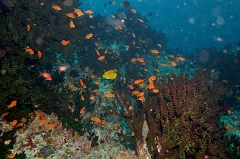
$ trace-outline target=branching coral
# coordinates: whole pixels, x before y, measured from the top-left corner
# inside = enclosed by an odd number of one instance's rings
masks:
[[[121,106],[121,113],[125,118],[130,129],[135,132],[135,135],[131,137],[123,135],[123,138],[132,143],[143,142],[142,131],[142,126],[145,119],[149,127],[149,130],[146,141],[149,150],[153,157],[162,158],[201,158],[206,154],[211,158],[226,158],[224,153],[226,140],[223,136],[223,133],[219,131],[219,109],[218,102],[224,94],[224,90],[217,81],[212,80],[210,71],[199,68],[195,73],[194,79],[189,80],[188,74],[181,73],[178,77],[172,72],[167,79],[163,77],[159,78],[155,84],[156,87],[159,91],[159,93],[153,93],[149,91],[147,99],[144,103],[139,102],[135,108],[134,112],[128,110],[129,105],[127,92],[121,93],[118,99],[119,104],[114,107]],[[219,151],[215,151],[217,147]]]

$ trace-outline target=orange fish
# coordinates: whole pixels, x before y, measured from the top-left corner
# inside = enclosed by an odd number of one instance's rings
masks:
[[[70,18],[75,18],[76,17],[74,13],[67,13],[66,16]]]
[[[176,62],[172,61],[170,62],[171,66],[177,66]]]
[[[17,120],[13,120],[11,123],[11,124],[13,127],[16,126],[16,125],[18,121]]]
[[[142,96],[137,99],[143,102],[145,101],[145,97],[143,96]]]
[[[27,26],[27,31],[30,31],[30,27],[31,28],[29,24]]]
[[[236,130],[236,128],[229,127],[228,125],[227,125],[223,127],[227,130],[237,131]]]
[[[70,67],[67,65],[63,66],[59,66],[58,69],[60,72],[64,72],[65,71]]]
[[[8,109],[13,107],[16,106],[17,102],[18,101],[14,100],[8,105]]]
[[[132,58],[131,61],[133,63],[137,63],[135,62],[139,59],[136,58]]]
[[[52,8],[58,11],[59,11],[63,9],[61,7],[57,5],[53,5]]]
[[[98,123],[102,122],[102,120],[101,119],[96,117],[92,117],[91,120]]]
[[[80,113],[81,114],[83,114],[86,109],[86,105],[85,107],[81,108]]]
[[[128,109],[129,110],[131,111],[133,108],[133,106],[129,106]]]
[[[105,120],[100,121],[104,124],[106,124],[108,122]]]
[[[87,11],[83,11],[88,14],[93,14],[93,11],[91,10],[85,10]]]
[[[176,60],[177,62],[184,61],[186,59],[182,57],[177,57]]]
[[[145,88],[150,89],[154,89],[156,87],[151,83]]]
[[[141,92],[137,94],[137,98],[138,97],[144,96],[144,92]]]
[[[95,49],[96,52],[98,56],[101,56],[99,50]]]
[[[143,20],[139,18],[138,20],[142,23],[144,23],[144,20]]]
[[[108,53],[108,49],[107,48],[104,52],[104,54],[107,54]]]
[[[150,50],[151,53],[155,54],[159,54],[159,51],[155,49],[154,50]]]
[[[135,135],[134,131],[132,131],[131,134],[133,137]]]
[[[73,21],[71,19],[69,24],[70,26],[70,28],[75,28],[76,27]]]
[[[98,57],[98,60],[103,61],[105,58],[105,56],[102,56]]]
[[[45,80],[47,80],[51,81],[52,79],[49,73],[45,72],[40,72],[39,78],[40,76],[41,78],[41,76],[45,78]]]
[[[24,123],[22,122],[20,123],[15,127],[22,127]]]
[[[56,124],[51,124],[46,127],[46,131],[48,131],[52,129],[54,127],[55,127]]]
[[[156,76],[151,76],[150,78],[149,76],[149,81],[153,81],[156,80]]]
[[[138,95],[139,93],[139,91],[138,90],[134,90],[132,93],[132,95]]]
[[[91,33],[87,34],[85,38],[88,39],[92,38],[94,36],[92,35],[94,34]]]
[[[116,123],[114,123],[113,127],[114,125],[114,129],[118,129],[118,126],[120,126]]]
[[[136,85],[138,85],[144,82],[144,80],[142,79],[137,79],[139,80],[135,80],[134,83]]]
[[[63,40],[62,39],[61,44],[65,46],[69,44],[70,42],[70,40]]]
[[[142,62],[140,63],[145,63],[145,62],[144,58],[138,58],[138,61]]]
[[[2,118],[8,115],[9,113],[10,112],[5,112],[1,115],[1,119]]]
[[[159,90],[155,88],[151,91],[154,93],[158,93],[159,91]]]
[[[84,84],[81,78],[79,81],[79,82],[82,87],[84,86]]]
[[[43,125],[47,123],[47,121],[45,120],[40,120],[40,124]]]
[[[123,30],[122,26],[116,26],[115,29],[118,30]]]
[[[131,11],[131,12],[135,14],[136,13],[136,9],[132,8]]]
[[[167,66],[167,64],[161,64],[161,66]]]
[[[98,89],[95,89],[91,92],[94,93],[98,93]]]
[[[12,154],[8,154],[7,157],[8,158],[12,159],[16,156],[15,155],[14,153],[10,153]]]
[[[109,92],[110,93],[106,93],[104,96],[108,98],[112,98],[116,96],[115,95]]]
[[[228,112],[226,113],[231,114],[231,110],[230,109],[226,111]]]
[[[81,100],[84,101],[85,99],[83,95],[81,95]]]
[[[25,47],[25,52],[28,53],[30,53],[32,56],[34,53],[33,49],[32,49],[28,47],[26,49]]]
[[[99,85],[99,83],[97,79],[95,82],[96,85]]]
[[[79,121],[78,118],[74,118],[75,123],[76,122]]]
[[[84,15],[82,11],[79,9],[74,9],[74,14],[75,12],[78,16],[79,17]]]
[[[37,52],[39,58],[43,57],[42,56],[42,52],[40,51]]]
[[[73,108],[70,104],[68,107],[68,109],[73,110]]]

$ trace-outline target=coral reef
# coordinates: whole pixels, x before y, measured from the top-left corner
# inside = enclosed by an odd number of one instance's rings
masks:
[[[219,110],[218,101],[223,97],[225,89],[215,80],[211,79],[211,74],[209,70],[199,68],[195,73],[194,78],[189,80],[188,74],[181,73],[178,77],[172,72],[167,79],[163,76],[157,80],[154,84],[159,91],[158,93],[154,93],[148,90],[146,101],[144,102],[139,101],[134,107],[134,111],[130,111],[128,108],[132,103],[128,101],[129,97],[127,92],[119,92],[118,104],[115,104],[115,108],[121,107],[121,112],[113,108],[114,112],[123,116],[127,122],[130,129],[134,132],[135,136],[122,135],[124,141],[128,141],[135,145],[136,141],[140,145],[146,141],[149,152],[151,153],[153,158],[201,158],[206,154],[211,158],[226,158],[225,153],[226,139],[223,135],[223,131],[219,131],[220,126],[219,121]],[[142,125],[145,123],[149,127],[149,131],[147,137],[142,137],[143,129]],[[219,151],[215,151],[217,146]],[[138,149],[139,145],[135,147]]]
[[[92,144],[94,137],[87,134],[81,136],[71,129],[63,128],[62,124],[54,114],[48,115],[40,111],[36,111],[30,114],[31,119],[24,127],[20,129],[15,133],[16,137],[16,141],[13,149],[10,149],[11,153],[18,154],[24,152],[27,158],[32,158],[36,157],[41,158],[96,158],[119,158],[123,157],[136,158],[135,152],[127,149],[110,138],[114,137],[107,134],[102,130],[95,128],[96,133],[99,132],[99,136],[101,136],[101,140],[98,140],[99,144],[97,147],[93,147]],[[109,125],[104,125],[104,129],[112,127],[110,123]],[[34,114],[36,115],[34,118]],[[112,133],[113,135],[116,133]]]

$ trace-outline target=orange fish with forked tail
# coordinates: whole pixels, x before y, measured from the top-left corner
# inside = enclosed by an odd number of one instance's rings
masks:
[[[155,49],[149,51],[154,54],[159,54],[159,51]]]
[[[51,124],[46,127],[46,131],[48,131],[52,129],[54,129],[52,128],[56,126],[56,124]]]
[[[93,14],[93,11],[91,10],[85,10],[87,11],[83,11],[88,14]]]
[[[176,57],[176,61],[178,62],[183,61],[186,59],[182,57]]]
[[[96,117],[92,117],[91,120],[98,123],[102,122],[102,120],[100,118]]]
[[[75,12],[78,16],[79,17],[84,15],[84,13],[79,9],[74,9],[74,14]]]
[[[75,18],[76,17],[74,13],[67,13],[66,16],[70,18]]]
[[[31,48],[27,47],[26,49],[25,47],[25,52],[30,54],[33,55],[34,54],[34,50]]]
[[[51,81],[52,79],[50,74],[46,72],[40,72],[39,78],[40,76],[41,78],[41,76],[45,78],[45,80],[47,80]]]
[[[11,124],[13,127],[16,126],[16,125],[18,121],[17,120],[13,120],[11,123]]]
[[[94,36],[92,35],[94,34],[91,33],[87,34],[85,38],[88,39],[92,38]]]
[[[70,42],[70,40],[63,40],[62,39],[61,44],[65,46],[69,44]]]
[[[62,8],[60,6],[56,5],[52,5],[52,8],[58,11],[62,10]]]
[[[105,56],[102,56],[98,57],[98,60],[101,61],[105,60]]]

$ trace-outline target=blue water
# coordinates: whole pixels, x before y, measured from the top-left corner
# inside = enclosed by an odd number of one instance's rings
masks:
[[[137,11],[143,15],[147,15],[150,11],[154,14],[149,17],[149,24],[155,29],[164,31],[167,35],[169,39],[168,46],[174,48],[179,47],[185,51],[188,52],[196,48],[201,48],[210,46],[214,46],[220,49],[224,47],[227,43],[231,43],[234,50],[236,45],[235,45],[238,40],[240,36],[240,14],[239,10],[240,6],[239,0],[225,1],[227,0],[192,0],[190,1],[182,0],[129,0],[131,7],[135,8]],[[95,13],[99,13],[104,16],[108,17],[120,7],[122,0],[117,0],[115,5],[110,5],[107,3],[106,9],[104,6],[105,1],[100,0],[98,1],[81,0],[82,4],[79,8],[86,9],[92,9]]]

